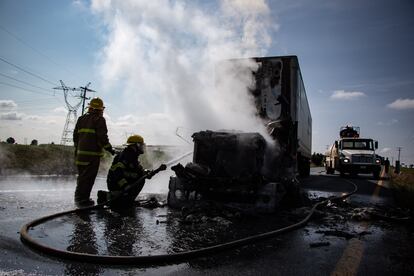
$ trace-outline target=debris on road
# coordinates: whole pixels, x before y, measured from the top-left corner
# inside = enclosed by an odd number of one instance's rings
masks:
[[[319,230],[314,233],[322,234],[326,236],[331,236],[342,237],[348,240],[355,237],[355,235],[347,232],[346,231],[336,230]]]
[[[312,248],[320,247],[329,246],[330,244],[330,242],[312,242],[314,243],[310,243],[309,246]]]

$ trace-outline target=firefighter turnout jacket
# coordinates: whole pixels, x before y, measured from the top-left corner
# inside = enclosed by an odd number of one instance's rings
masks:
[[[91,111],[81,116],[77,121],[74,131],[73,135],[73,139],[75,147],[75,161],[76,165],[81,166],[87,166],[93,160],[98,159],[103,156],[103,149],[104,149],[110,152],[114,152],[108,138],[107,132],[108,132],[105,119],[99,113],[95,111]]]
[[[126,186],[136,183],[145,173],[145,171],[138,161],[139,154],[131,147],[126,147],[123,151],[115,156],[111,167],[108,173],[107,182],[108,188],[110,192],[115,192],[124,190]],[[128,200],[126,201],[134,201],[136,197],[139,193],[144,185],[144,180],[133,189],[129,191]]]

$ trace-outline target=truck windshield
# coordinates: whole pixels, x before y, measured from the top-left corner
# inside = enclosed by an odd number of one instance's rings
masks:
[[[346,139],[342,141],[342,149],[358,149],[369,150],[373,150],[373,141],[368,139]]]

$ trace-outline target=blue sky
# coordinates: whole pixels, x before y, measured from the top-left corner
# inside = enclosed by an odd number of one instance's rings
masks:
[[[2,0],[0,6],[0,140],[13,136],[20,144],[37,138],[41,143],[59,142],[66,114],[62,92],[51,89],[62,79],[67,86],[78,87],[91,82],[91,86],[105,101],[110,138],[119,145],[128,133],[136,132],[144,134],[148,143],[180,143],[174,132],[179,125],[187,135],[200,126],[212,127],[206,118],[232,117],[219,112],[233,99],[224,99],[197,89],[209,81],[208,64],[215,59],[255,55],[298,55],[313,118],[313,152],[324,152],[327,145],[332,143],[338,134],[339,127],[348,123],[361,127],[362,136],[371,137],[379,141],[381,155],[395,159],[397,155],[396,147],[402,147],[401,162],[414,163],[414,90],[414,69],[411,64],[414,60],[414,3],[410,1],[344,1],[334,0],[304,1],[221,1],[151,1],[151,5],[138,1],[22,1]],[[30,75],[9,64],[9,62],[37,75]],[[227,125],[236,125],[240,119],[226,120]]]

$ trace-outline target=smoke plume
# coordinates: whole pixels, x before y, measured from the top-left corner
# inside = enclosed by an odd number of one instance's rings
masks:
[[[134,116],[145,117],[152,113],[161,114],[170,119],[157,123],[158,130],[165,132],[162,135],[154,131],[151,122],[140,122],[138,131],[148,138],[153,144],[166,142],[157,140],[168,132],[174,137],[174,129],[179,126],[196,131],[207,129],[215,130],[228,129],[265,132],[261,124],[254,115],[255,110],[247,91],[248,87],[254,84],[250,74],[237,74],[225,69],[224,73],[233,76],[232,80],[217,82],[217,67],[220,61],[233,58],[244,58],[265,55],[267,48],[271,45],[269,12],[269,8],[264,0],[223,0],[215,3],[200,1],[122,0],[124,1],[92,0],[91,10],[101,19],[107,30],[105,44],[100,54],[100,70],[104,86],[109,90],[121,87],[117,93],[125,99],[125,104],[136,111]],[[255,70],[258,66],[252,61],[248,60],[241,65],[250,70]]]

